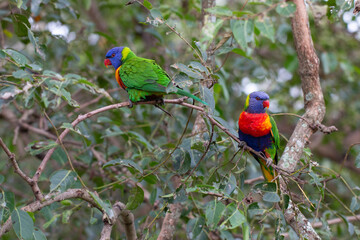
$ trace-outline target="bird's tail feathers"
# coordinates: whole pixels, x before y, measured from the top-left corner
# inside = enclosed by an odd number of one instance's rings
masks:
[[[188,92],[181,89],[177,89],[176,93],[180,95],[188,97],[193,99],[197,101],[202,103],[203,104],[208,106],[208,104],[199,98],[193,95]]]

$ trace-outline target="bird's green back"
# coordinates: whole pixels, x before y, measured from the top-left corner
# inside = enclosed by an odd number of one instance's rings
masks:
[[[166,72],[153,60],[138,57],[134,56],[124,62],[120,69],[119,73],[120,77],[127,88],[131,89],[135,89],[145,91],[159,93],[166,93],[166,88],[170,82],[170,78]]]

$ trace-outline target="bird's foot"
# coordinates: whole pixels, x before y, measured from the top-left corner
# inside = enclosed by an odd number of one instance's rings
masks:
[[[241,148],[245,147],[246,145],[247,144],[243,141],[240,141],[240,143],[238,143],[238,147]]]
[[[156,98],[155,101],[156,104],[155,105],[163,106],[164,104],[165,103],[163,98]]]
[[[128,108],[132,108],[134,104],[133,103],[130,99],[129,102]]]
[[[266,158],[266,165],[267,167],[271,166],[272,162],[273,164],[273,159],[271,158]]]

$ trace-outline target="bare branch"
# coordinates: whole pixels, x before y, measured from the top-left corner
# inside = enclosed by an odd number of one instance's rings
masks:
[[[20,168],[16,160],[15,156],[7,147],[3,141],[1,137],[0,138],[0,145],[1,147],[5,152],[9,158],[11,163],[14,168],[15,173],[16,173],[28,183],[32,189],[33,192],[35,196],[38,200],[42,200],[43,198],[43,196],[39,187],[37,183],[37,181],[35,181],[25,174]]]
[[[360,0],[357,0],[355,3],[355,7],[353,11],[353,14],[356,15],[360,12]]]
[[[322,90],[320,85],[319,70],[319,59],[316,54],[311,37],[309,26],[308,17],[305,4],[303,0],[293,0],[297,7],[292,22],[292,27],[295,46],[299,61],[299,73],[301,77],[305,106],[305,113],[298,123],[289,141],[279,162],[279,167],[285,169],[290,172],[294,171],[306,145],[310,137],[316,130],[311,126],[319,126],[325,115],[325,107]],[[284,214],[286,220],[299,236],[308,239],[321,239],[313,228],[310,223],[294,204],[291,201],[288,208]],[[285,183],[281,180],[282,190],[286,191]]]
[[[173,239],[173,236],[175,231],[176,223],[180,216],[181,212],[184,207],[184,205],[180,202],[176,203],[170,204],[163,221],[160,233],[157,239],[158,240],[169,240]],[[174,175],[172,179],[175,188],[179,187],[181,183],[181,177],[177,175]]]
[[[327,224],[330,225],[338,224],[339,223],[344,222],[344,219],[342,218],[337,218],[333,219],[327,220]],[[360,215],[355,215],[357,216],[349,216],[344,218],[346,218],[348,222],[358,221],[360,217]],[[312,225],[314,228],[318,228],[323,227],[323,222],[315,222],[317,223],[312,223]],[[281,235],[285,237],[289,237],[289,234],[287,233],[285,233]]]
[[[180,203],[170,204],[168,211],[166,213],[162,226],[161,231],[157,239],[158,240],[169,240],[173,239],[173,236],[175,231],[176,223],[180,216],[181,212],[183,208],[183,204]]]
[[[113,226],[118,218],[120,215],[120,219],[123,224],[125,228],[126,238],[128,240],[135,240],[137,239],[135,227],[134,222],[134,215],[128,210],[126,210],[126,205],[120,202],[116,202],[113,206],[112,208],[114,213],[114,215],[111,220],[112,221],[104,220],[104,225],[101,234],[100,240],[110,240],[111,238],[111,233]]]

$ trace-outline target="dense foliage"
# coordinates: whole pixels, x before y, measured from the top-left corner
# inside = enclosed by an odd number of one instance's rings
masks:
[[[106,51],[115,46],[129,46],[138,56],[154,59],[164,68],[178,85],[199,96],[209,104],[206,113],[236,136],[236,123],[247,94],[255,90],[265,90],[270,96],[270,112],[303,114],[304,110],[297,56],[293,44],[290,18],[297,7],[291,2],[267,0],[263,1],[218,1],[217,6],[203,10],[200,0],[130,2],[111,0],[98,1],[44,0],[8,0],[0,3],[0,74],[0,137],[14,154],[21,169],[32,178],[49,149],[56,148],[39,179],[39,186],[43,194],[55,195],[76,188],[87,188],[97,205],[91,206],[81,199],[68,199],[57,202],[33,212],[25,212],[20,209],[35,200],[31,187],[14,170],[6,154],[0,150],[0,225],[12,216],[13,228],[3,239],[71,239],[73,235],[83,239],[98,239],[103,225],[103,213],[111,214],[111,206],[118,200],[134,213],[138,239],[155,239],[160,231],[165,214],[171,204],[181,203],[182,211],[176,226],[175,239],[272,239],[284,233],[295,240],[296,234],[285,221],[281,209],[274,206],[280,201],[275,185],[251,180],[261,175],[259,166],[249,154],[240,150],[236,142],[204,116],[205,130],[196,123],[196,110],[176,104],[165,104],[164,108],[174,116],[170,117],[151,105],[145,104],[109,110],[83,120],[74,127],[71,123],[84,114],[115,103],[127,101],[127,93],[118,86],[114,76],[114,69],[104,67],[103,61]],[[360,145],[360,101],[359,92],[360,58],[358,24],[360,18],[352,15],[353,1],[315,1],[307,1],[312,35],[315,48],[321,61],[321,80],[327,109],[324,124],[336,126],[340,131],[326,136],[320,133],[314,135],[305,151],[297,172],[285,178],[292,193],[290,197],[311,222],[321,222],[316,231],[325,239],[347,239],[360,234],[359,224],[345,218],[356,215],[360,207],[359,202]],[[292,115],[273,114],[281,134],[281,144],[283,148],[298,119]],[[115,225],[112,235],[114,240],[124,238],[123,226]],[[56,143],[58,136],[66,129],[71,130],[61,144]],[[332,225],[326,221],[337,218],[342,220]]]

